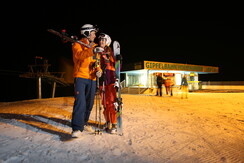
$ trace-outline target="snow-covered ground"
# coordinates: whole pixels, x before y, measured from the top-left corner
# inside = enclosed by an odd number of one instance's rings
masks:
[[[124,135],[122,136],[104,133],[101,135],[94,135],[84,132],[82,139],[69,140],[71,131],[70,124],[73,102],[73,97],[64,97],[44,99],[37,99],[13,102],[0,102],[0,163],[22,162],[27,163],[37,162],[50,163],[84,162],[93,163],[119,163],[123,162],[128,163],[165,163],[219,163],[223,162],[234,163],[244,163],[244,93],[189,93],[189,99],[181,99],[179,93],[172,97],[167,96],[159,97],[152,95],[136,95],[122,94],[123,102],[123,127]],[[90,121],[93,124],[96,119],[96,110],[94,106]]]

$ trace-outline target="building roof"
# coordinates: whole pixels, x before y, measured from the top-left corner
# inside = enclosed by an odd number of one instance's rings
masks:
[[[122,66],[127,68],[123,70],[125,71],[142,70],[142,69],[151,70],[158,70],[175,71],[186,71],[190,72],[207,73],[217,73],[219,72],[219,68],[218,67],[201,65],[186,64],[178,63],[163,62],[153,61],[140,61],[142,62],[137,62],[129,65],[127,66]]]

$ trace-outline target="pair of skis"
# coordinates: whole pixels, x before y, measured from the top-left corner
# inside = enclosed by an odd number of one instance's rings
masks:
[[[117,120],[117,134],[121,136],[123,135],[122,118],[122,110],[123,110],[122,106],[123,106],[121,94],[121,89],[122,87],[120,81],[120,76],[121,62],[120,51],[120,45],[118,41],[114,41],[113,43],[113,47],[114,55],[116,61],[115,66],[116,80],[115,84],[116,94],[116,102],[114,103],[116,112]]]
[[[62,32],[58,32],[58,31],[52,29],[48,29],[47,31],[55,35],[59,36],[62,40],[64,42],[70,42],[72,43],[76,42],[87,47],[88,48],[94,47],[93,46],[93,44],[91,44],[89,45],[82,42],[78,40],[76,36],[71,36],[70,38],[64,29]]]

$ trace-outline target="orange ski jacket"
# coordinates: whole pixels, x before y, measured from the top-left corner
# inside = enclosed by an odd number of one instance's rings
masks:
[[[72,45],[73,58],[74,68],[74,72],[73,76],[76,77],[88,79],[92,80],[96,80],[96,76],[95,71],[96,73],[97,69],[95,66],[95,64],[96,60],[94,59],[93,58],[94,55],[93,50],[96,45],[97,47],[97,44],[94,44],[92,48],[88,48],[83,45],[80,44],[76,42]],[[88,40],[84,39],[78,40],[88,44],[89,44]]]

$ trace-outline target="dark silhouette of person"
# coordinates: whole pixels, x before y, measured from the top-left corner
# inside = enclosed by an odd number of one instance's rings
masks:
[[[164,81],[162,77],[162,75],[160,72],[157,76],[156,80],[157,86],[158,87],[157,90],[156,96],[162,96],[162,86]]]

